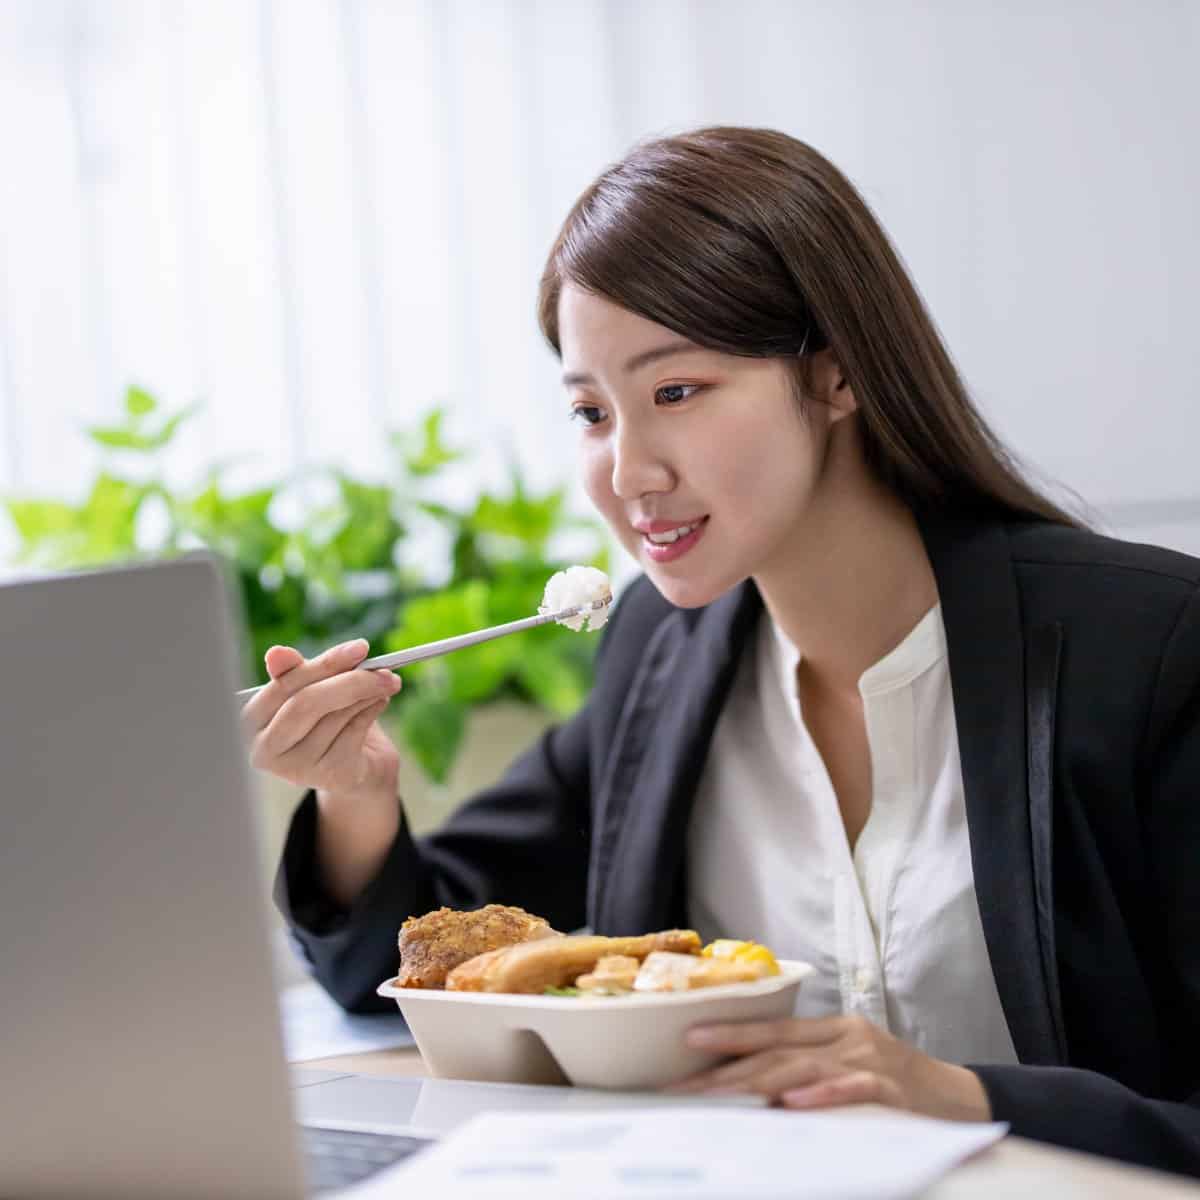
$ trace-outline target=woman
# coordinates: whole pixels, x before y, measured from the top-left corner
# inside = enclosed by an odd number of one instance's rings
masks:
[[[245,710],[256,765],[311,788],[291,827],[276,894],[316,975],[347,1008],[374,1008],[374,986],[392,971],[399,922],[440,905],[519,904],[561,928],[623,934],[679,925],[765,941],[783,956],[811,960],[820,972],[795,1020],[694,1030],[690,1036],[732,1058],[683,1088],[757,1091],[790,1108],[874,1101],[944,1117],[1006,1120],[1020,1134],[1173,1169],[1200,1173],[1200,689],[1200,562],[1181,555],[1095,536],[1025,481],[978,414],[886,237],[848,181],[813,149],[774,131],[714,128],[639,146],[580,197],[552,249],[541,286],[540,326],[562,360],[588,494],[646,574],[623,594],[605,635],[590,702],[430,838],[413,841],[396,800],[397,754],[375,720],[399,685],[390,675],[348,670],[367,652],[360,641],[308,662],[288,647],[267,654],[272,683]]]

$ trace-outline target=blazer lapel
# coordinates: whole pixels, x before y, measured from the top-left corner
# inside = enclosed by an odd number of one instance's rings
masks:
[[[684,850],[691,807],[720,710],[732,682],[742,647],[761,610],[761,598],[752,584],[744,583],[697,613],[681,610],[662,623],[650,644],[619,719],[609,768],[597,798],[598,836],[594,839],[589,904],[591,925],[598,932],[630,935],[685,922]]]
[[[1026,660],[1028,757],[1028,786],[1036,915],[1049,1010],[1058,1062],[1066,1062],[1067,1050],[1059,986],[1054,918],[1053,875],[1053,791],[1056,699],[1063,630],[1058,623],[1032,629],[1028,639]]]
[[[1025,652],[1015,577],[1003,525],[919,513],[920,528],[935,572],[945,626],[976,892],[989,955],[1000,998],[1019,1060],[1030,1065],[1062,1062],[1060,1027],[1052,1014],[1058,991],[1048,973],[1053,970],[1053,945],[1044,943],[1043,930],[1053,931],[1047,811],[1038,813],[1037,871],[1028,786],[1036,777],[1038,805],[1049,810],[1052,772],[1052,698],[1044,670],[1037,694],[1041,704],[1033,724],[1037,742],[1027,750]],[[1035,660],[1045,665],[1044,651]]]

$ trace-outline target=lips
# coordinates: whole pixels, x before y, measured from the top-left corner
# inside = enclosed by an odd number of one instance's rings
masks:
[[[652,520],[638,520],[631,522],[633,528],[644,535],[651,534],[661,534],[675,530],[693,527],[707,519],[706,515],[701,514],[674,519],[661,518]]]
[[[705,531],[709,518],[702,516],[680,522],[667,519],[635,523],[634,527],[641,532],[644,554],[654,562],[661,563],[673,561],[689,551],[698,541]]]

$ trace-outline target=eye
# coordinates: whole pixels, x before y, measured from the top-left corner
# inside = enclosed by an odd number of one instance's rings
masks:
[[[600,423],[603,418],[603,412],[599,407],[591,405],[576,405],[571,410],[569,416],[571,420],[576,421],[588,427],[594,426]]]
[[[688,384],[673,384],[660,387],[654,393],[656,402],[663,405],[670,406],[681,404],[689,398],[700,389],[700,385]]]

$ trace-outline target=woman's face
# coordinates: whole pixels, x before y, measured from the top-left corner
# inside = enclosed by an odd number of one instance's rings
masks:
[[[790,572],[820,491],[830,428],[845,413],[834,404],[813,402],[802,417],[792,374],[783,360],[739,357],[701,348],[672,331],[570,284],[563,287],[559,305],[559,330],[565,381],[574,418],[579,424],[582,466],[587,493],[619,538],[667,599],[682,608],[707,604],[748,577]]]

